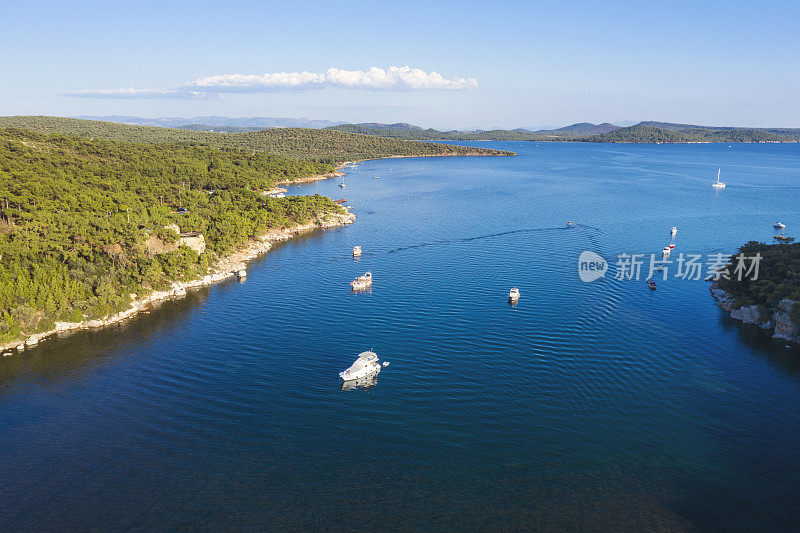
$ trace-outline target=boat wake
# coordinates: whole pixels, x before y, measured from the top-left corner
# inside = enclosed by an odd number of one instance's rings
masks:
[[[589,229],[595,232],[602,233],[601,229],[592,226],[574,223],[570,226],[549,227],[539,228],[526,228],[476,236],[457,239],[435,241],[400,247],[387,251],[388,254],[421,248],[437,246],[444,246],[500,237],[514,234],[559,231],[582,229]]]

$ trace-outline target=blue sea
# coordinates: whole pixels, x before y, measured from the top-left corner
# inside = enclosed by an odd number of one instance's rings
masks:
[[[291,194],[322,194],[347,199],[358,217],[353,225],[318,232],[287,242],[250,263],[246,282],[229,281],[197,290],[117,326],[48,339],[33,349],[0,359],[0,530],[184,529],[375,530],[791,530],[800,518],[800,352],[730,319],[713,302],[707,281],[675,278],[673,264],[654,292],[645,283],[650,253],[659,254],[677,226],[673,259],[680,254],[731,254],[747,240],[772,241],[778,219],[792,236],[800,226],[800,145],[628,145],[485,142],[482,146],[513,150],[518,157],[416,158],[370,161],[349,170],[342,190],[334,179],[291,188]],[[342,391],[337,374],[368,348],[390,363],[371,385]],[[578,276],[578,256],[588,250],[610,264],[606,277],[586,284]],[[645,254],[640,280],[614,279],[619,254]],[[348,282],[369,269],[375,278],[371,292],[352,294]],[[505,297],[513,285],[523,294],[515,307]],[[711,188],[719,167],[726,190]],[[365,250],[360,260],[351,257],[354,244]]]

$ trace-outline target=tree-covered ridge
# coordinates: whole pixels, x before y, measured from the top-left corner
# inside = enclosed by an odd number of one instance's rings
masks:
[[[319,196],[270,199],[251,189],[272,185],[276,180],[290,179],[331,170],[332,166],[264,154],[186,145],[155,145],[43,135],[19,130],[0,130],[0,342],[51,328],[56,320],[73,321],[101,317],[128,307],[132,295],[165,288],[173,281],[193,279],[203,274],[218,254],[222,254],[270,229],[306,223],[325,213],[340,213],[344,210],[327,198]],[[179,235],[165,226],[177,224],[183,232],[202,232],[208,247],[202,254],[176,244]]]
[[[757,279],[752,281],[751,276],[743,276],[740,281],[737,276],[731,276],[727,279],[722,278],[717,283],[718,287],[733,295],[738,303],[744,306],[757,305],[767,308],[775,308],[781,300],[786,299],[800,302],[800,243],[787,243],[767,244],[755,241],[751,241],[740,247],[739,252],[748,258],[755,257],[759,253],[761,257]],[[795,305],[792,314],[793,319],[800,324],[800,305]],[[735,265],[728,269],[733,272]]]
[[[365,124],[344,124],[325,128],[329,130],[358,134],[378,136],[395,139],[412,140],[445,141],[542,141],[560,138],[566,139],[576,137],[571,132],[533,132],[526,130],[506,130],[462,131],[441,131],[434,129],[425,129],[405,123],[391,124],[363,123]]]
[[[374,136],[352,134],[327,129],[277,128],[248,132],[224,133],[132,125],[58,117],[38,116],[16,116],[12,117],[0,117],[0,127],[14,127],[46,134],[62,134],[90,138],[156,144],[186,143],[225,149],[262,152],[309,160],[335,162],[403,156],[470,155],[513,155],[513,152],[382,138]]]
[[[502,141],[558,141],[616,143],[677,143],[700,142],[800,142],[800,129],[712,127],[654,122],[644,122],[633,126],[621,128],[609,123],[600,124],[580,123],[558,129],[535,131],[523,130],[453,131],[441,131],[405,124],[347,124],[329,127],[328,129],[347,132],[401,139],[479,141],[483,140]]]
[[[723,129],[698,127],[689,129],[677,130],[644,125],[640,124],[610,132],[581,139],[587,142],[610,143],[677,143],[700,142],[739,142],[744,143],[793,141],[797,138],[779,135],[760,129],[727,128]]]

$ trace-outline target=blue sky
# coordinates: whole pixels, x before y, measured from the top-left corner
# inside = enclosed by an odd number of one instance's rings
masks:
[[[646,2],[385,2],[32,2],[3,3],[0,90],[0,114],[183,116],[209,115],[298,117],[350,121],[410,122],[436,128],[526,127],[589,122],[655,120],[722,125],[800,127],[800,5],[787,2],[666,2],[656,5]],[[407,67],[415,70],[376,80],[369,68]],[[271,74],[311,72],[290,84]]]

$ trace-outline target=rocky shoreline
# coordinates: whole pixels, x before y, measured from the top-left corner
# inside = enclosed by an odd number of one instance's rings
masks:
[[[344,173],[337,171],[345,166],[343,164],[338,166],[336,171],[328,173],[322,174],[317,174],[291,180],[284,180],[276,182],[275,181],[275,185],[287,185],[313,182],[327,179],[332,178],[341,177],[345,175]]]
[[[11,355],[15,350],[20,351],[36,345],[43,339],[52,335],[74,331],[99,328],[121,322],[149,308],[151,304],[168,299],[186,296],[187,289],[208,285],[235,276],[243,276],[246,271],[246,262],[270,250],[273,243],[284,241],[319,228],[329,228],[349,224],[355,221],[355,215],[349,212],[340,214],[332,213],[319,217],[311,223],[293,226],[288,228],[271,230],[250,242],[235,252],[219,259],[209,273],[201,278],[183,282],[174,282],[167,291],[155,291],[134,301],[129,309],[103,318],[78,322],[55,322],[55,328],[46,332],[31,335],[27,339],[10,342],[0,345],[0,352],[5,356]]]
[[[287,240],[297,235],[319,228],[327,228],[349,224],[355,221],[355,215],[349,212],[345,214],[328,214],[317,222],[268,232],[246,245],[238,251],[218,260],[210,273],[201,278],[184,282],[174,282],[168,291],[155,291],[144,297],[135,299],[129,309],[103,318],[77,322],[55,322],[55,328],[46,332],[34,334],[25,339],[0,344],[0,355],[7,356],[38,344],[40,340],[55,334],[103,327],[124,321],[149,308],[151,304],[168,299],[186,296],[187,289],[208,285],[231,277],[244,275],[246,268],[245,262],[254,258],[270,249],[273,243]],[[291,180],[277,181],[274,186],[307,183],[344,176],[341,170],[348,165],[374,159],[347,161],[338,164],[334,172],[313,175]],[[492,155],[478,152],[422,155],[403,155],[374,158],[375,160],[397,158],[422,157],[485,156]]]
[[[746,306],[741,306],[731,294],[720,288],[715,282],[709,289],[719,307],[730,313],[731,318],[749,324],[757,325],[773,338],[791,342],[800,345],[800,326],[792,320],[790,314],[794,306],[800,303],[787,299],[781,300],[776,308],[764,309],[756,305]]]

